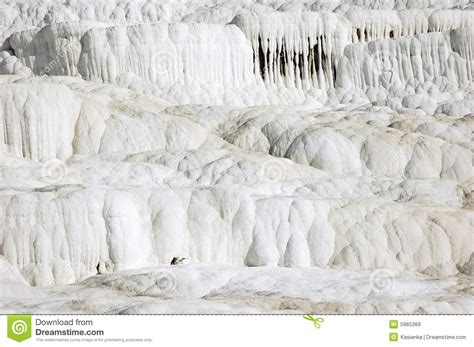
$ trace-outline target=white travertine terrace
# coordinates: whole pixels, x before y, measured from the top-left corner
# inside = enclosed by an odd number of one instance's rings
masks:
[[[474,273],[473,238],[474,177],[473,154],[474,7],[467,1],[243,1],[225,1],[5,0],[0,5],[0,311],[27,308],[38,311],[157,313],[275,312],[288,308],[305,312],[474,313],[474,301],[468,289]],[[384,292],[373,288],[373,282],[381,270],[394,284]],[[163,276],[173,279],[174,286],[165,290],[156,285]],[[168,266],[174,256],[187,257],[189,265]],[[63,304],[41,304],[58,297]],[[92,305],[91,292],[103,299]],[[83,299],[83,307],[67,303]]]

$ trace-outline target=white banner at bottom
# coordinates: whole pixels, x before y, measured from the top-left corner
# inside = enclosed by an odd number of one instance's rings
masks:
[[[435,346],[474,346],[474,316],[470,315],[346,315],[165,315],[12,315],[2,315],[0,319],[0,346],[16,346],[19,341],[22,346],[63,346],[85,344],[89,346],[119,346],[123,345],[140,346],[190,346],[195,344],[208,347],[257,346],[345,346],[349,345],[380,346],[418,345]]]

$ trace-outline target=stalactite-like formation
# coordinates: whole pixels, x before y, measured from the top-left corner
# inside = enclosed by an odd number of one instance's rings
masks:
[[[336,74],[337,63],[342,53],[344,47],[349,41],[350,25],[344,18],[330,12],[282,13],[275,12],[261,15],[239,15],[231,22],[240,28],[252,43],[254,54],[254,72],[259,73],[266,83],[300,89],[318,88],[324,90],[333,87]]]
[[[433,84],[442,90],[447,88],[455,89],[468,87],[472,82],[474,77],[472,73],[473,59],[472,54],[473,28],[461,28],[445,32],[421,34],[414,37],[402,37],[374,41],[363,44],[354,44],[347,47],[339,65],[341,72],[337,85],[346,89],[356,88],[366,91],[370,88],[379,90],[385,90],[396,94],[396,90],[413,90],[428,83]]]
[[[144,313],[173,312],[187,304],[191,311],[250,312],[284,310],[394,313],[474,313],[469,277],[474,274],[472,137],[474,101],[474,4],[463,0],[0,0],[0,311],[56,311]],[[394,286],[384,293],[374,290],[374,274],[381,270],[393,274]],[[187,258],[186,264],[169,267],[170,260]],[[173,288],[164,294],[164,281]]]

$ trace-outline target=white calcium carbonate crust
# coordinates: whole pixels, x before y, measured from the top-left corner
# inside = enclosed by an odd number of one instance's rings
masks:
[[[113,0],[3,0],[0,11],[0,312],[15,312],[22,308],[36,312],[111,313],[325,312],[336,313],[474,313],[470,287],[474,266],[473,213],[474,7],[468,0],[335,1]],[[168,266],[174,257],[185,258],[186,265]],[[376,287],[388,281],[390,288]]]

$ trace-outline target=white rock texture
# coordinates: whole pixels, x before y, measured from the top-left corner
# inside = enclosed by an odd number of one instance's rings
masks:
[[[214,1],[6,0],[0,7],[0,311],[21,311],[25,306],[39,312],[188,313],[308,311],[355,313],[474,313],[474,302],[469,289],[474,269],[473,214],[474,6],[468,1]],[[374,291],[380,272],[396,286]],[[189,265],[166,267],[174,256],[186,257]],[[100,304],[73,305],[92,293]],[[53,297],[65,299],[58,306],[47,304]],[[147,297],[132,302],[131,295]]]

